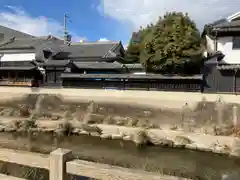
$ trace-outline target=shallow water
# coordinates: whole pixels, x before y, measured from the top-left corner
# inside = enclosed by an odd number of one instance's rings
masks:
[[[72,150],[75,156],[81,159],[88,160],[115,165],[132,168],[142,169],[167,174],[192,178],[198,180],[219,180],[223,173],[224,174],[239,173],[239,180],[240,178],[240,158],[233,158],[223,155],[216,154],[183,149],[176,149],[153,146],[148,146],[143,148],[139,148],[133,143],[120,140],[103,140],[98,137],[93,137],[85,135],[80,136],[74,135],[63,137],[56,137],[51,133],[43,133],[32,136],[15,133],[0,133],[0,143],[3,147],[25,149],[36,151],[44,152],[48,153],[58,147]]]

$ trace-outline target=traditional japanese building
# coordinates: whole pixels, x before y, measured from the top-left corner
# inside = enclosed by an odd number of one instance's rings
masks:
[[[205,83],[204,92],[213,93],[219,92],[224,93],[236,93],[240,92],[240,31],[240,11],[224,19],[221,19],[217,21],[205,26],[205,29],[203,35],[206,44],[206,48],[205,57],[206,55],[205,65],[203,71]]]
[[[91,42],[69,43],[64,44],[64,41],[52,36],[40,37],[36,37],[15,31],[15,36],[8,32],[8,36],[6,32],[4,38],[0,39],[0,85],[29,86],[60,87],[85,88],[117,89],[128,90],[136,89],[143,90],[180,91],[203,91],[203,79],[202,75],[186,76],[167,75],[157,74],[150,74],[145,72],[145,68],[140,64],[124,64],[124,48],[121,42],[114,42],[110,41],[102,42]],[[0,32],[1,34],[1,25]]]
[[[51,36],[46,37],[34,38],[13,38],[0,42],[0,85],[29,86],[38,86],[43,83],[44,78],[45,70],[39,66],[39,63],[42,63],[52,58],[53,55],[60,51],[60,50],[57,44],[59,40]]]
[[[107,42],[87,42],[67,44],[61,45],[59,46],[61,50],[53,56],[51,60],[49,60],[42,64],[42,66],[46,71],[46,77],[44,83],[45,86],[58,86],[62,84],[61,73],[84,74],[105,74],[118,73],[122,73],[126,72],[126,68],[121,63],[124,57],[124,49],[121,42],[113,42],[109,41]],[[76,84],[79,82],[75,82]]]

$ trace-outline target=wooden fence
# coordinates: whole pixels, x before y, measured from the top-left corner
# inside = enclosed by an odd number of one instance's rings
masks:
[[[49,180],[67,180],[67,173],[70,174],[87,177],[94,178],[101,180],[186,180],[185,178],[181,178],[177,177],[161,175],[157,173],[153,173],[144,171],[132,170],[124,168],[102,164],[85,161],[80,160],[72,158],[72,153],[70,150],[62,149],[58,149],[52,152],[48,155],[41,154],[7,149],[0,149],[0,160],[5,162],[14,163],[27,166],[46,169],[49,170]],[[5,175],[0,173],[0,180],[25,180],[23,179]]]

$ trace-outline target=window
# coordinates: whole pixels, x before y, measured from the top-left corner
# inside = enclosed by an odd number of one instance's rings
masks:
[[[55,72],[47,72],[46,76],[46,80],[47,82],[51,82],[51,83],[55,82]]]
[[[62,72],[61,71],[57,71],[56,74],[56,82],[60,82],[61,80],[60,75],[61,77]]]
[[[233,44],[232,49],[240,49],[240,36],[235,36],[237,37],[233,37]]]

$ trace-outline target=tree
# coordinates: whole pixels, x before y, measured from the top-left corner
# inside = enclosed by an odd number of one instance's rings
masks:
[[[165,14],[163,18],[160,17],[155,26],[153,26],[152,32],[147,34],[144,38],[142,42],[145,45],[140,53],[140,59],[141,63],[145,66],[147,70],[152,71],[162,71],[172,73],[177,73],[183,71],[187,64],[195,63],[199,63],[201,59],[203,48],[201,44],[201,38],[200,33],[197,28],[194,22],[189,18],[188,14],[174,12]]]
[[[139,31],[133,33],[128,46],[127,49],[125,57],[125,61],[130,63],[131,62],[140,62],[140,57],[141,51],[142,51],[144,47],[143,45],[143,41],[147,35],[147,34],[151,33],[153,26],[153,24],[151,24],[144,28],[141,27]]]

